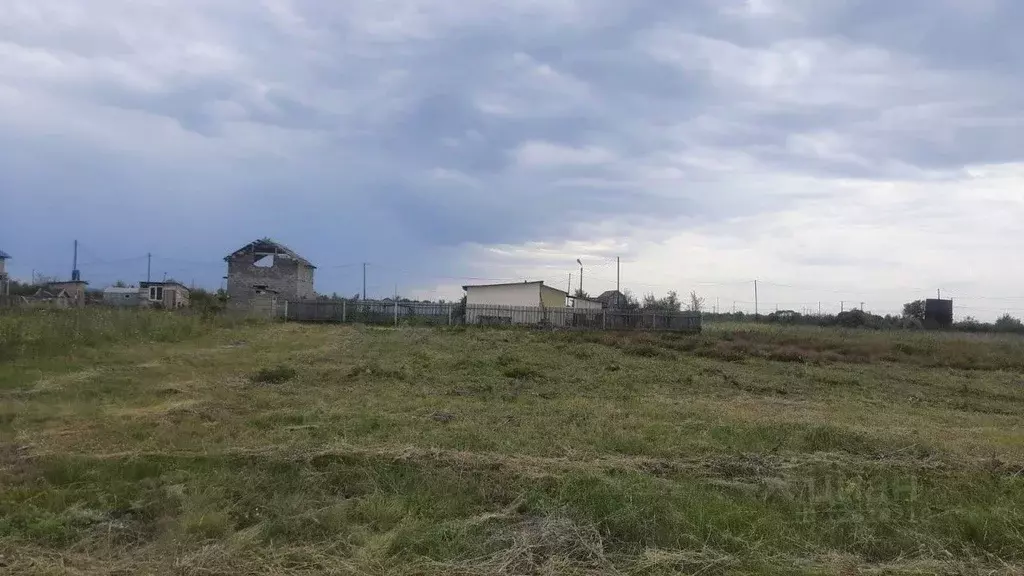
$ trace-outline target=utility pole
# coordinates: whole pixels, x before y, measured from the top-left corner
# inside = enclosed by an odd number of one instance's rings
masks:
[[[151,281],[151,257],[152,257],[151,253],[147,253],[147,283]]]
[[[163,282],[166,283],[167,277],[167,272],[164,272],[163,275]]]
[[[861,302],[861,304],[860,308],[862,313],[864,312],[864,302]]]
[[[583,291],[583,265],[580,259],[577,259],[577,263],[580,265],[580,269],[579,292],[582,297]]]
[[[754,286],[755,308],[755,318],[756,320],[759,316],[758,291],[758,282],[755,278],[754,282]]]
[[[820,317],[822,314],[821,302],[819,300],[818,305],[818,316]]]
[[[941,289],[938,289],[937,292],[937,299],[941,300]]]
[[[617,274],[616,285],[616,291],[621,294],[620,277],[620,257],[616,257]]]
[[[366,301],[366,274],[367,264],[368,263],[364,262],[362,268],[363,266],[363,280],[362,299]]]
[[[841,301],[841,313],[844,312],[845,312],[845,301]]]
[[[572,275],[572,273],[569,273],[568,276],[567,290],[567,294],[571,295]]]
[[[720,297],[716,297],[716,302],[715,313],[716,315],[720,313]]]
[[[80,278],[80,274],[78,270],[77,260],[78,252],[78,243],[77,238],[74,242],[73,265],[72,273],[71,278],[72,281],[78,281]]]

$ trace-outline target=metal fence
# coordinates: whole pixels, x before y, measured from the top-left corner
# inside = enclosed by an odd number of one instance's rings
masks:
[[[461,319],[455,317],[458,305],[452,304],[359,300],[339,300],[319,301],[288,301],[286,309],[286,319],[294,321],[331,322],[377,324],[391,324],[401,322],[423,324],[448,325],[461,323]]]
[[[288,301],[286,309],[286,318],[292,321],[382,324],[441,325],[527,325],[600,330],[661,330],[699,332],[703,323],[700,313],[656,311],[628,311],[588,309],[563,307],[559,308],[474,305],[461,306],[455,303],[426,303],[358,300],[333,300],[329,301]]]
[[[700,313],[657,311],[627,311],[603,309],[519,307],[501,306],[471,305],[466,307],[465,323],[472,325],[543,325],[555,327],[607,330],[664,330],[697,332],[701,330],[702,322]]]

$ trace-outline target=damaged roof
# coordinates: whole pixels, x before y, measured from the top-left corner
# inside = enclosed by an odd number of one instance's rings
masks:
[[[282,244],[268,238],[262,238],[254,241],[233,252],[224,258],[225,262],[248,255],[261,256],[272,254],[276,257],[286,257],[294,260],[309,267],[315,268],[317,267],[293,250]]]
[[[5,252],[1,250],[0,251],[0,260],[10,259],[11,257],[10,255]]]

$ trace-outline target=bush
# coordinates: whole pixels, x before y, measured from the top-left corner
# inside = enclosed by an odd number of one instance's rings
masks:
[[[263,368],[254,373],[250,376],[250,380],[254,383],[265,384],[280,384],[288,381],[294,378],[297,374],[295,369],[286,365],[277,365],[279,366],[268,368]]]

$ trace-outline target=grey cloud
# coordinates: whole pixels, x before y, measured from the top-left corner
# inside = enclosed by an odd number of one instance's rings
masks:
[[[280,235],[335,242],[376,254],[411,243],[408,266],[434,249],[460,245],[565,240],[587,225],[634,223],[669,234],[699,217],[714,220],[777,211],[828,194],[813,179],[920,180],[957,172],[969,164],[1020,160],[1022,108],[1019,99],[1023,51],[1014,26],[1024,15],[1018,2],[990,2],[987,10],[966,11],[962,3],[778,0],[688,3],[685,8],[651,0],[634,3],[527,2],[519,3],[397,0],[332,4],[312,0],[175,4],[172,10],[97,1],[89,11],[70,2],[10,2],[0,20],[7,63],[0,62],[0,88],[47,99],[47,122],[0,111],[0,153],[28,143],[32,156],[54,158],[90,187],[95,202],[121,203],[129,213],[145,212],[150,202],[131,197],[139,183],[178,174],[181,187],[202,187],[223,198],[253,197],[285,205]],[[69,198],[65,182],[15,164],[6,178],[45,197]],[[274,222],[256,202],[238,211],[217,205],[208,225],[234,218],[245,231]],[[533,142],[550,143],[548,162],[519,163],[516,151]],[[145,120],[174,122],[189,135],[154,139]],[[93,109],[104,109],[104,126],[74,131]],[[400,233],[394,242],[367,242],[397,221]],[[19,137],[43,125],[61,141]],[[132,142],[119,149],[130,161],[101,149],[113,142]],[[49,64],[35,69],[32,58],[49,55]],[[130,171],[131,185],[109,185]],[[431,174],[464,174],[462,178],[431,178]]]

